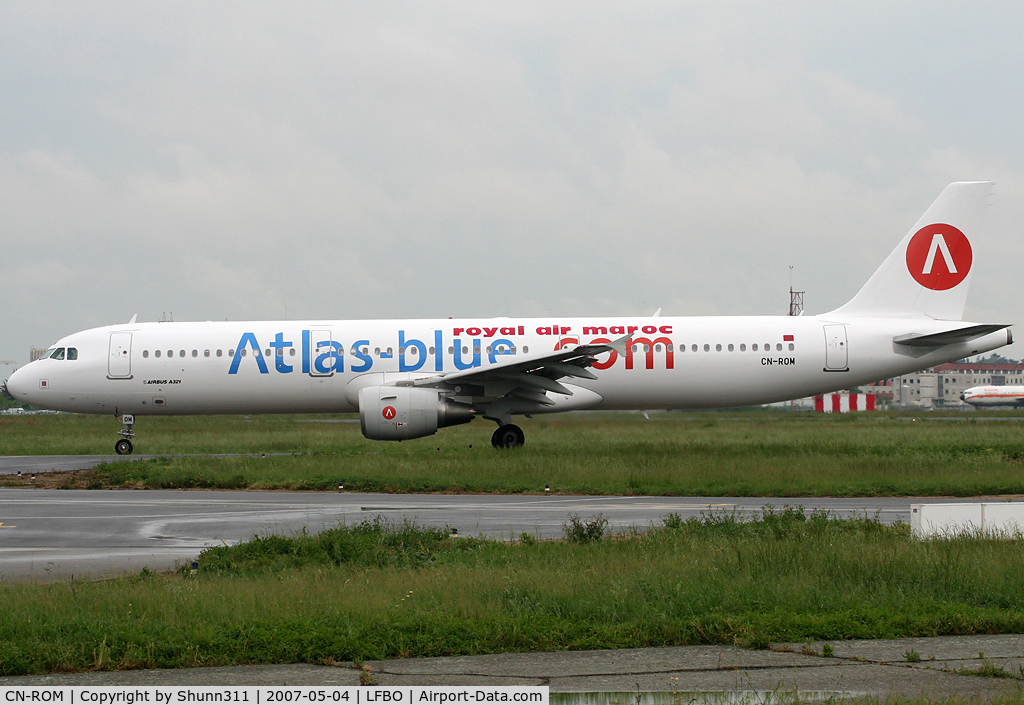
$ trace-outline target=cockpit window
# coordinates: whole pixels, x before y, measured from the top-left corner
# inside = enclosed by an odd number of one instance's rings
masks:
[[[67,355],[66,360],[78,360],[78,353],[77,348],[72,347],[67,349]]]
[[[51,359],[59,360],[63,360],[65,357],[65,348],[56,348],[51,356],[50,355]]]

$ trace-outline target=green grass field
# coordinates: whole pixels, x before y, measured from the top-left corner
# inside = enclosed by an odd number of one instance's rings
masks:
[[[787,509],[744,524],[725,514],[685,522],[669,515],[657,528],[587,543],[450,539],[444,531],[373,523],[333,529],[316,536],[261,536],[239,546],[210,549],[201,556],[199,572],[130,575],[106,581],[0,585],[0,674],[106,669],[288,662],[328,663],[389,657],[713,643],[764,646],[768,643],[953,634],[1024,632],[1024,559],[1019,542],[972,536],[921,542],[910,537],[906,526],[888,527],[870,519],[838,519]],[[114,463],[58,480],[66,486],[335,489],[342,480],[347,490],[467,492],[541,492],[547,483],[557,492],[695,495],[971,495],[1024,493],[1022,416],[977,414],[946,420],[867,414],[831,417],[770,412],[724,412],[700,414],[578,414],[524,421],[527,447],[497,452],[488,445],[492,425],[479,423],[443,430],[435,437],[402,443],[374,443],[361,438],[357,422],[317,423],[305,417],[198,417],[141,419],[136,452],[165,455],[157,460]],[[61,415],[0,417],[0,451],[4,454],[108,454],[118,425],[110,418]],[[197,453],[244,453],[240,458],[198,457]]]
[[[746,523],[724,514],[685,521],[671,515],[649,531],[582,543],[451,539],[446,531],[371,522],[328,530],[317,536],[261,537],[237,546],[208,549],[199,557],[200,569],[163,575],[145,574],[101,582],[75,582],[30,586],[0,585],[0,674],[78,670],[290,662],[325,663],[394,657],[687,644],[740,644],[764,648],[768,643],[1024,631],[1024,558],[1018,542],[965,537],[923,542],[910,538],[906,526],[888,527],[870,519],[835,519],[786,509]]]
[[[94,473],[67,479],[66,486],[171,488],[186,487],[328,490],[342,482],[349,491],[541,493],[546,484],[559,493],[701,496],[967,496],[1024,493],[1024,416],[1008,412],[961,414],[945,421],[936,413],[918,417],[871,413],[841,416],[769,412],[659,413],[646,420],[639,414],[574,414],[523,420],[528,445],[513,451],[494,451],[488,441],[494,424],[482,422],[441,430],[436,436],[398,444],[364,440],[353,418],[337,418],[326,424],[312,418],[287,416],[142,418],[137,425],[136,454],[249,453],[295,453],[286,457],[176,457],[103,465]],[[118,425],[113,418],[62,415],[11,417],[0,419],[0,446],[4,454],[110,454]]]

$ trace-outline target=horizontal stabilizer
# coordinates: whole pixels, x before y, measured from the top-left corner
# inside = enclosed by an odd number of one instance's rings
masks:
[[[892,341],[898,344],[913,347],[939,347],[947,345],[967,342],[1009,327],[1010,324],[981,324],[936,333],[920,334],[911,333],[895,337]]]

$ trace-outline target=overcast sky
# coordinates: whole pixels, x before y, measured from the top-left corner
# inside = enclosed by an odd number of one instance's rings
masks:
[[[177,320],[639,314],[785,314],[790,282],[806,293],[807,313],[825,312],[849,300],[949,181],[988,179],[998,182],[984,238],[975,238],[975,271],[966,318],[985,322],[1024,323],[1021,233],[1024,211],[1024,2],[516,2],[263,3],[259,2],[7,2],[0,3],[0,358],[27,362],[29,349],[83,328],[172,315]]]

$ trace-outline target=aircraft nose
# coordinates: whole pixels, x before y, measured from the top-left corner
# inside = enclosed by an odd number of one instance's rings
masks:
[[[14,372],[7,381],[6,386],[8,392],[11,396],[20,401],[28,401],[27,396],[27,390],[30,388],[27,374],[23,368]]]
[[[959,398],[960,398],[961,401],[966,401],[966,393],[962,393]]]

